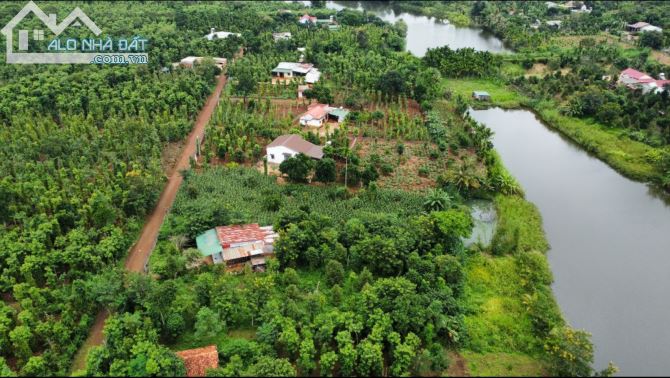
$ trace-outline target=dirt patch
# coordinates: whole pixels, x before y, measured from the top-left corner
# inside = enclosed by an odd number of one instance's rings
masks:
[[[660,63],[666,65],[670,65],[670,56],[666,53],[659,51],[653,50],[651,53],[652,57],[658,61]]]
[[[466,363],[464,359],[458,352],[454,351],[449,351],[448,353],[449,359],[451,362],[446,372],[448,377],[469,377],[470,375]]]
[[[172,174],[172,172],[178,160],[180,154],[185,144],[185,143],[182,139],[181,141],[166,143],[163,148],[161,155],[161,166],[164,174],[168,175]]]
[[[273,106],[273,112],[274,116],[279,117],[291,116],[296,121],[298,120],[299,116],[306,112],[307,108],[310,103],[310,100],[305,98],[299,99],[286,99],[274,98],[272,99],[268,99]],[[230,97],[230,102],[236,102],[243,101],[243,98],[239,97]],[[257,99],[249,97],[251,98],[247,98],[247,102],[252,99],[257,100]],[[266,99],[262,99],[261,101],[266,101]]]
[[[397,154],[398,141],[359,137],[355,149],[359,154],[364,162],[371,161],[373,155],[377,155],[382,165],[386,164],[394,169],[390,174],[384,175],[382,171],[376,183],[381,187],[400,189],[408,191],[425,191],[436,186],[437,177],[444,168],[445,160],[439,158],[434,160],[429,157],[429,151],[437,147],[431,143],[425,142],[412,142],[408,141],[402,142],[404,149],[402,156]]]

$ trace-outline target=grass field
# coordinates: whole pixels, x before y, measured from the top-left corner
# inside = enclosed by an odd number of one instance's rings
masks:
[[[524,299],[528,296],[530,290],[547,289],[547,281],[530,282],[528,275],[522,272],[529,268],[523,265],[520,255],[533,252],[542,267],[539,271],[549,272],[548,262],[542,254],[549,248],[544,234],[541,218],[535,206],[518,196],[497,196],[496,203],[499,224],[493,244],[494,251],[504,234],[517,234],[516,251],[503,251],[505,255],[497,256],[478,252],[471,255],[466,264],[466,274],[463,304],[466,309],[465,321],[468,337],[461,354],[465,360],[470,374],[474,376],[522,376],[545,375],[547,368],[542,361],[544,337],[535,332],[530,308]],[[554,306],[546,316],[557,319],[561,318],[558,307]]]
[[[467,367],[471,376],[489,376],[493,377],[498,376],[546,376],[547,372],[543,364],[536,359],[523,354],[495,353],[490,353],[480,354],[467,351],[462,353],[467,362]]]
[[[470,101],[473,107],[494,105],[503,108],[520,108],[525,101],[525,97],[508,88],[504,83],[487,79],[446,79],[443,83],[443,88],[451,90],[454,95],[460,95]],[[492,101],[489,103],[480,103],[470,99],[473,91],[486,91],[491,95]]]

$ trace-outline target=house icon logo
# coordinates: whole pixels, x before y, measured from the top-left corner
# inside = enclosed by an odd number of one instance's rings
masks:
[[[69,37],[62,48],[59,37],[69,26],[85,26],[96,38],[103,32],[78,6],[58,24],[55,14],[46,15],[33,1],[29,1],[0,31],[6,37],[6,62],[12,64],[22,64],[45,63],[56,64],[97,63],[147,63],[146,54],[125,54],[125,49],[121,49],[122,53],[100,52],[95,51],[113,51],[111,38],[108,37],[108,44],[103,44],[102,40],[90,38],[78,40]],[[48,52],[29,52],[31,44],[44,40],[44,29],[34,29],[30,30],[22,29],[15,30],[21,21],[32,12],[56,38],[49,45]],[[129,55],[142,56],[144,61],[134,62],[123,61]],[[14,36],[18,34],[18,51],[14,51]],[[119,40],[118,46],[128,46],[128,42],[124,40]]]

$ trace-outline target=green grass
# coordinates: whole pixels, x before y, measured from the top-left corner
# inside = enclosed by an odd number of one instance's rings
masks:
[[[543,374],[545,370],[541,358],[544,353],[544,336],[539,334],[533,326],[534,317],[540,316],[544,319],[555,319],[558,324],[562,323],[560,311],[556,305],[550,290],[551,275],[546,258],[541,252],[546,252],[548,245],[543,230],[541,217],[536,207],[519,196],[506,196],[498,195],[495,200],[498,217],[498,225],[492,248],[506,254],[499,257],[483,253],[475,253],[468,258],[465,268],[466,273],[463,303],[466,313],[464,321],[467,331],[467,338],[462,352],[471,375],[505,376],[523,376]],[[531,306],[525,300],[535,292],[544,292],[550,305],[543,307]],[[497,245],[506,241],[509,234],[515,235],[515,250],[507,251]]]
[[[546,376],[547,374],[545,366],[537,360],[526,355],[505,353],[491,353],[481,354],[467,351],[461,352],[467,362],[466,365],[471,376]]]
[[[510,238],[516,238],[515,250],[524,252],[533,251],[545,252],[549,249],[549,245],[544,233],[541,216],[536,206],[521,197],[515,196],[508,196],[498,195],[495,200],[496,209],[499,221],[493,241],[495,243],[499,243]]]
[[[525,97],[510,89],[503,83],[498,81],[494,81],[490,79],[446,79],[443,83],[443,88],[451,90],[454,95],[460,95],[469,101],[473,107],[487,106],[498,106],[502,108],[520,108],[525,101]],[[472,91],[487,91],[491,96],[491,102],[486,103],[478,102],[471,100]]]
[[[480,353],[503,352],[512,352],[529,354],[537,352],[542,345],[533,334],[531,321],[522,302],[523,289],[520,282],[521,280],[516,268],[514,256],[494,257],[482,254],[477,254],[469,259],[466,265],[466,279],[464,295],[467,314],[464,320],[468,335],[465,348]]]

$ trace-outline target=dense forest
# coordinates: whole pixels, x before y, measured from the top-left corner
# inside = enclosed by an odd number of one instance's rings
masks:
[[[389,24],[368,12],[328,9],[316,1],[310,9],[300,2],[138,2],[128,3],[50,2],[39,6],[62,19],[77,5],[102,27],[104,35],[141,35],[149,40],[149,64],[134,66],[52,65],[0,65],[0,141],[0,375],[168,376],[186,374],[185,366],[175,351],[215,344],[220,366],[207,372],[212,376],[303,376],[442,375],[460,359],[506,353],[544,375],[592,376],[593,347],[586,332],[574,330],[565,322],[551,292],[552,277],[544,254],[548,249],[537,210],[524,199],[521,187],[503,166],[491,143],[492,132],[466,114],[472,101],[444,87],[452,80],[488,80],[506,85],[536,102],[552,101],[565,117],[594,120],[661,151],[670,144],[669,96],[642,94],[614,86],[617,71],[632,65],[655,75],[670,70],[649,58],[649,52],[633,53],[589,38],[556,53],[535,56],[527,48],[556,52],[554,37],[600,33],[640,19],[670,27],[653,9],[605,2],[593,10],[597,23],[546,9],[544,2],[393,2],[392,6],[488,28],[518,51],[509,57],[467,49],[434,48],[420,58],[405,51],[406,24]],[[229,81],[208,126],[200,160],[180,173],[185,179],[163,226],[146,275],[123,272],[122,263],[167,180],[166,151],[181,145],[220,72],[207,62],[188,70],[171,65],[187,56],[226,57]],[[196,236],[211,227],[247,223],[271,224],[280,235],[266,272],[228,272],[221,265],[197,266]],[[273,176],[263,159],[265,144],[288,132],[324,147],[324,158],[316,162],[300,155],[281,164]],[[322,134],[301,128],[295,120],[311,100],[348,107],[350,116],[336,129]],[[280,62],[302,59],[317,66],[323,75],[301,100],[294,99],[300,80],[281,85],[272,83],[271,70]],[[476,198],[494,202],[501,218],[491,245],[465,245],[474,225],[467,202]],[[82,371],[72,372],[72,362],[99,311],[110,315],[104,326],[104,344],[91,348]],[[306,12],[325,21],[332,16],[339,28],[299,24],[296,19]],[[521,67],[544,63],[554,71],[541,78],[524,75]],[[647,157],[670,179],[670,152]],[[528,27],[537,19],[543,21],[565,17],[561,31]],[[8,22],[24,3],[0,3],[0,22]],[[241,35],[212,41],[202,38],[212,27]],[[275,41],[272,32],[291,32],[291,39]],[[484,303],[505,303],[491,311]]]

